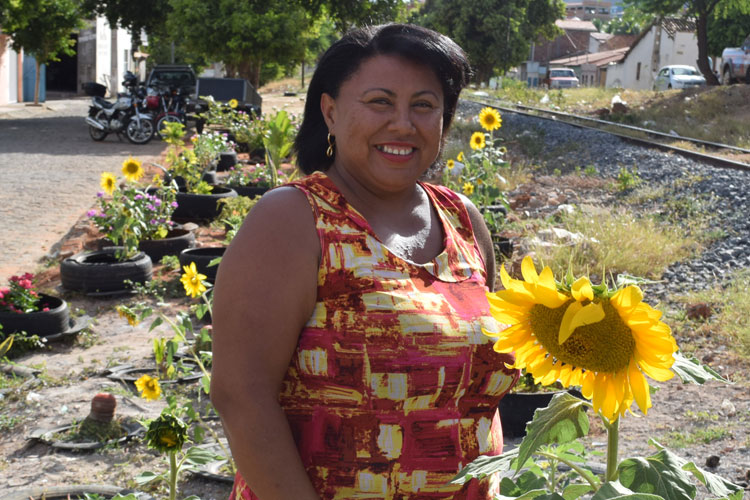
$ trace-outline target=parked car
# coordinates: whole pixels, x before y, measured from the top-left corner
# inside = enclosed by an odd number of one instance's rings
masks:
[[[146,81],[146,87],[153,89],[159,88],[166,89],[178,89],[182,95],[189,96],[195,94],[196,88],[196,74],[190,65],[168,64],[160,64],[154,66],[150,72]]]
[[[743,80],[750,85],[750,35],[748,35],[744,41],[741,47],[735,48],[725,48],[722,53],[722,83],[728,85],[735,82]]]
[[[551,89],[574,88],[579,86],[579,80],[576,75],[574,70],[569,68],[550,68],[545,78],[543,83],[547,85]]]
[[[706,82],[705,78],[695,67],[687,65],[669,65],[661,68],[657,74],[653,86],[654,90],[681,89],[694,87],[705,86]]]

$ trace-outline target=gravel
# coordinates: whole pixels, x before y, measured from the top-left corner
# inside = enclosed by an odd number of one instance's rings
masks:
[[[563,173],[593,165],[600,177],[616,179],[622,167],[632,171],[636,168],[640,179],[651,186],[664,188],[669,195],[671,206],[691,207],[699,203],[703,209],[713,213],[717,229],[723,230],[723,237],[692,259],[675,263],[666,270],[663,283],[649,286],[649,294],[665,299],[668,295],[702,290],[729,279],[736,271],[750,267],[750,192],[747,188],[750,183],[750,172],[716,168],[682,156],[636,145],[606,133],[584,129],[562,123],[504,112],[502,132],[507,137],[525,137],[524,141],[538,148],[536,156],[545,159],[549,169],[557,168]],[[475,116],[482,105],[461,101],[459,116]]]

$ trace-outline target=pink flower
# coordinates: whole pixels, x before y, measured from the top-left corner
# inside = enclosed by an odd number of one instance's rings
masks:
[[[50,310],[49,307],[44,307],[42,310],[42,311],[47,312]]]

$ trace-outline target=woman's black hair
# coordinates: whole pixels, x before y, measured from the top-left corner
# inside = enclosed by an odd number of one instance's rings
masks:
[[[448,131],[454,115],[459,94],[469,81],[470,67],[465,53],[453,40],[439,33],[420,26],[403,24],[385,24],[374,26],[367,26],[350,31],[328,49],[321,58],[309,84],[302,123],[294,144],[299,168],[307,175],[317,170],[325,171],[332,165],[333,157],[326,156],[328,129],[320,108],[321,96],[325,93],[336,99],[341,85],[357,71],[363,61],[377,55],[395,55],[426,66],[433,70],[441,84],[444,96],[443,135]]]

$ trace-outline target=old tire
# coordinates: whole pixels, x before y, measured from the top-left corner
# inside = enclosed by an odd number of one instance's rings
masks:
[[[130,259],[123,261],[116,260],[115,253],[119,247],[108,247],[102,250],[90,252],[82,252],[66,259],[61,262],[61,280],[63,288],[94,295],[110,295],[120,293],[126,293],[130,291],[124,281],[129,280],[135,283],[144,283],[152,279],[152,262],[149,256],[143,252],[140,252]]]
[[[68,486],[54,486],[38,487],[22,490],[16,492],[3,495],[0,500],[39,500],[43,499],[50,500],[65,500],[71,498],[79,498],[86,494],[94,494],[103,496],[105,498],[111,498],[118,494],[122,494],[135,493],[139,500],[153,499],[153,497],[117,486],[111,485],[72,485]]]
[[[226,152],[222,152],[219,157],[216,170],[220,172],[223,171],[228,171],[238,163],[238,157],[236,152],[232,151],[228,151]]]
[[[147,254],[153,263],[159,263],[164,256],[171,255],[179,255],[181,251],[195,246],[196,242],[195,234],[191,231],[177,228],[169,232],[165,238],[154,240],[144,240],[140,242],[139,249]]]
[[[265,187],[260,187],[248,185],[249,186],[229,185],[227,186],[235,191],[236,191],[239,196],[252,197],[261,196],[271,188]]]
[[[181,192],[177,193],[176,199],[178,206],[172,214],[172,219],[178,221],[210,221],[216,218],[221,211],[218,202],[221,199],[238,196],[236,192],[229,188],[218,186],[214,186],[212,194],[197,194]]]
[[[60,298],[40,293],[39,304],[42,307],[49,307],[48,311],[41,310],[29,313],[21,314],[9,312],[0,312],[0,324],[3,328],[2,330],[4,334],[16,333],[23,331],[31,335],[37,335],[41,337],[60,333],[64,332],[70,328],[70,319],[69,308],[67,302]]]
[[[725,85],[730,85],[733,83],[732,80],[731,72],[729,67],[725,67],[723,72],[722,75],[722,84]]]
[[[216,276],[219,266],[215,266],[209,267],[209,263],[218,257],[222,257],[227,247],[204,247],[189,249],[182,251],[179,256],[180,266],[189,266],[191,262],[195,262],[197,271],[207,277],[206,280],[213,284],[216,280]]]

